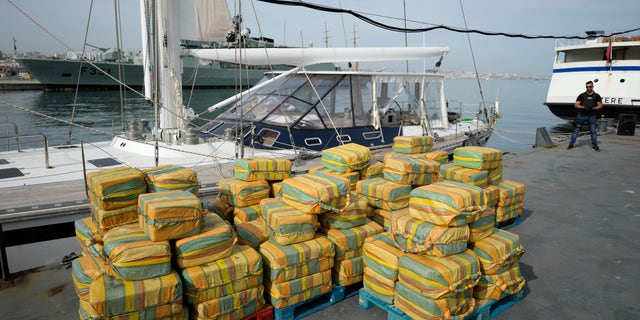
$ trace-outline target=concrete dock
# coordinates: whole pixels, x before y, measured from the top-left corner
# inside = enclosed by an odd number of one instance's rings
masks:
[[[580,137],[574,150],[566,150],[566,144],[545,148],[539,148],[517,154],[507,154],[504,158],[504,178],[526,184],[526,193],[521,223],[508,230],[520,235],[521,243],[527,251],[522,258],[520,265],[521,271],[527,282],[524,291],[524,298],[516,305],[502,313],[497,319],[640,319],[640,275],[637,271],[640,265],[640,167],[637,163],[640,158],[640,135],[636,129],[636,136],[619,136],[612,132],[599,137],[601,152],[591,150],[588,137]],[[77,301],[71,280],[70,270],[62,268],[43,270],[54,276],[43,276],[38,272],[25,275],[16,279],[16,286],[5,283],[0,290],[0,319],[37,319],[45,313],[49,319],[64,319],[77,318]],[[365,311],[359,307],[357,295],[310,316],[305,319],[329,319],[337,317],[353,320],[387,319],[387,312],[376,307]],[[38,312],[32,312],[37,305]]]

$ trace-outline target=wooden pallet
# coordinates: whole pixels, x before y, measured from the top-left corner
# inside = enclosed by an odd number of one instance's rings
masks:
[[[493,319],[506,310],[520,301],[523,296],[523,289],[517,293],[496,301],[492,301],[484,303],[476,308],[472,314],[465,318],[465,320],[488,320]],[[367,310],[375,306],[379,307],[387,312],[387,320],[411,320],[412,318],[407,315],[401,310],[394,305],[390,305],[377,298],[372,296],[363,289],[360,289],[359,294],[359,304],[361,308]]]
[[[300,319],[325,309],[339,302],[356,295],[362,287],[362,281],[348,286],[336,286],[329,292],[310,299],[282,309],[273,308],[274,316],[274,320],[291,320]]]

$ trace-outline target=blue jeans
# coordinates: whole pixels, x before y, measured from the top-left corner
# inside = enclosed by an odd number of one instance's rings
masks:
[[[586,115],[578,114],[576,118],[576,122],[574,130],[572,134],[571,139],[569,144],[574,145],[576,141],[578,135],[583,123],[587,121],[589,125],[589,130],[591,139],[591,143],[593,147],[597,146],[596,123],[596,115]]]

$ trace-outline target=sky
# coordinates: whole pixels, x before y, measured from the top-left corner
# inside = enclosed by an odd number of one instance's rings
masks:
[[[251,35],[270,37],[280,44],[324,47],[327,40],[330,47],[352,47],[355,37],[357,47],[404,46],[449,46],[449,51],[440,68],[451,71],[471,71],[516,74],[526,76],[550,77],[556,40],[550,39],[529,40],[505,37],[458,33],[444,30],[437,30],[424,33],[406,34],[384,30],[369,24],[350,15],[317,11],[302,7],[292,7],[266,3],[255,0],[228,1],[231,15],[241,11],[246,25],[252,31]],[[640,5],[637,0],[540,0],[534,1],[486,0],[304,0],[306,2],[355,11],[377,21],[398,27],[405,27],[404,16],[407,28],[418,28],[442,25],[463,29],[475,29],[484,31],[531,35],[584,36],[586,30],[602,30],[608,33],[640,28]],[[114,0],[94,0],[89,26],[90,0],[0,0],[0,52],[12,53],[14,38],[18,52],[37,51],[45,54],[66,53],[68,47],[81,52],[86,33],[87,43],[100,47],[115,47]],[[125,51],[139,51],[141,46],[139,2],[134,0],[120,1],[122,43]],[[13,3],[49,32],[44,31],[17,9]],[[402,71],[404,64],[388,66],[388,71]],[[412,62],[411,69],[423,67],[421,62]]]

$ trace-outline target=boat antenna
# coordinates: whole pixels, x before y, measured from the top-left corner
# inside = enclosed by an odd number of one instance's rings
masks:
[[[470,38],[469,33],[467,33],[467,38],[470,50],[474,68],[475,75],[479,89],[481,100],[482,107],[485,108],[485,101],[482,88],[479,77],[479,75],[473,49]],[[459,2],[465,27],[465,29],[468,29],[466,18],[464,11],[462,0],[459,0]]]

